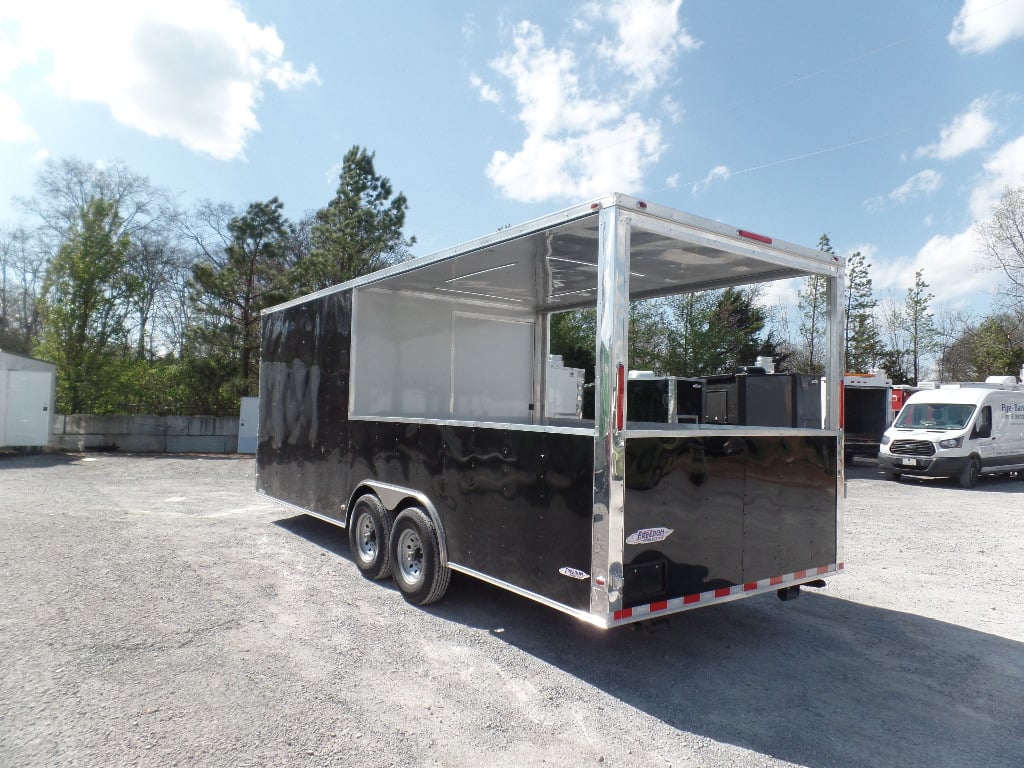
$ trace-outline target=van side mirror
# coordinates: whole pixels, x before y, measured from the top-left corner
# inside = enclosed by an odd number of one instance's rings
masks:
[[[972,439],[979,438],[987,438],[991,437],[991,422],[981,424],[977,424],[972,432]]]

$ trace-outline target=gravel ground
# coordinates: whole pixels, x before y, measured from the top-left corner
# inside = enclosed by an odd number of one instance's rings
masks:
[[[0,766],[739,766],[975,766],[1020,768],[1024,751],[1024,482],[1007,478],[984,479],[970,492],[941,481],[890,483],[868,462],[849,467],[845,515],[847,572],[792,603],[763,596],[674,615],[668,627],[604,631],[458,574],[445,600],[424,610],[407,605],[392,586],[364,581],[352,563],[344,532],[255,494],[252,458],[102,455],[0,455]]]

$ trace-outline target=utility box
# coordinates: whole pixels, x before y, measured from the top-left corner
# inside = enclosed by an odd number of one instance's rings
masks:
[[[0,351],[0,447],[32,448],[47,447],[50,443],[52,418],[54,410],[56,377],[56,365],[22,355]]]

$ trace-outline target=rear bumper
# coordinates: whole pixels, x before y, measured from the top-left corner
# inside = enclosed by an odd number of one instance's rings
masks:
[[[886,472],[934,477],[958,477],[970,460],[970,456],[956,457],[906,457],[883,453],[878,453],[879,466]]]

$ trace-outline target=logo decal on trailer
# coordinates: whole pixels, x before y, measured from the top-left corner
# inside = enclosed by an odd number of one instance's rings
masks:
[[[626,543],[631,545],[657,543],[663,541],[673,533],[673,529],[664,527],[656,527],[658,528],[641,529],[629,535],[626,539]]]
[[[589,578],[589,574],[581,570],[569,567],[563,567],[558,570],[561,575],[567,576],[575,579],[582,580]]]

